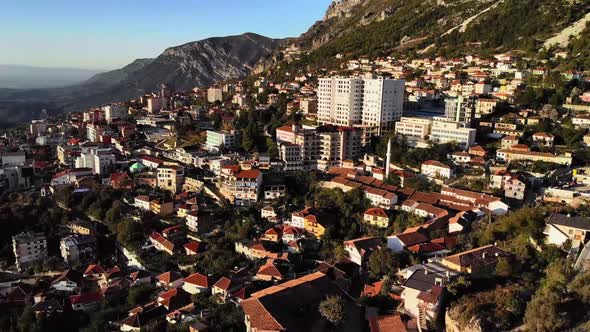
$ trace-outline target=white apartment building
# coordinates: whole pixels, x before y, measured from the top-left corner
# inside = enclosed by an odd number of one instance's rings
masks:
[[[405,86],[404,81],[379,78],[337,77],[320,78],[318,90],[318,124],[331,124],[341,126],[360,126],[366,131],[365,136],[378,135],[394,129],[394,124],[402,117]]]
[[[453,172],[450,166],[438,161],[434,160],[429,160],[422,163],[421,168],[421,173],[429,178],[436,179],[449,179],[453,177]]]
[[[475,116],[476,118],[480,118],[484,115],[488,115],[493,113],[495,110],[497,104],[497,100],[491,99],[479,98],[476,103],[475,110]]]
[[[475,144],[476,133],[476,129],[472,128],[466,128],[463,123],[452,121],[448,121],[443,118],[436,118],[402,117],[400,122],[397,122],[395,126],[395,133],[407,137],[409,145],[414,145],[419,141],[429,140],[436,143],[442,144],[452,142],[456,142],[465,149]]]
[[[98,142],[100,141],[100,137],[104,134],[106,129],[104,125],[100,124],[94,124],[92,123],[87,125],[86,130],[87,135],[87,140],[91,142]]]
[[[93,236],[72,235],[61,238],[60,245],[60,250],[62,257],[70,266],[78,264],[93,263],[96,258],[96,241]]]
[[[313,114],[317,113],[318,103],[318,102],[317,98],[313,97],[308,97],[310,98],[303,98],[299,99],[299,105],[300,111],[304,114]]]
[[[363,103],[361,118],[361,125],[365,128],[376,128],[370,133],[379,136],[394,129],[395,122],[400,120],[403,112],[403,107],[405,86],[404,81],[379,78],[373,79],[363,79],[364,86]]]
[[[243,170],[237,165],[222,166],[220,179],[221,181],[221,193],[235,205],[242,206],[248,206],[256,203],[259,199],[262,188],[262,173],[258,170]]]
[[[147,111],[150,113],[155,113],[165,108],[167,100],[163,97],[153,97],[153,96],[147,99]]]
[[[320,78],[318,89],[318,122],[321,124],[331,124],[345,126],[350,126],[361,123],[361,118],[363,102],[363,80],[360,78],[332,77],[330,78]]]
[[[220,88],[216,87],[212,87],[207,90],[207,99],[209,103],[213,103],[217,101],[222,101],[223,99],[223,90]]]
[[[427,118],[407,117],[402,117],[400,121],[395,123],[395,134],[404,136],[410,140],[426,140],[430,132],[432,120]]]
[[[16,265],[18,270],[21,271],[35,263],[45,259],[48,257],[47,246],[47,241],[45,235],[41,233],[22,233],[12,237],[13,250],[16,260]]]
[[[229,131],[217,131],[207,130],[207,135],[206,144],[205,148],[209,151],[218,151],[222,148],[232,148],[236,147],[238,140],[238,134],[235,130]]]
[[[236,104],[240,107],[242,107],[246,105],[247,103],[247,96],[243,94],[235,94],[232,99],[232,103]]]
[[[463,127],[462,123],[450,121],[440,121],[435,118],[432,124],[430,136],[430,140],[436,143],[442,144],[451,142],[455,142],[464,148],[472,147],[475,143],[476,135],[476,129]]]
[[[102,111],[103,110],[105,114],[105,119],[110,122],[114,119],[124,119],[128,117],[128,111],[127,106],[126,108],[124,104],[111,104],[107,105],[101,107]]]
[[[116,157],[109,148],[99,148],[95,147],[81,153],[79,157],[76,158],[75,163],[75,168],[88,168],[92,169],[94,174],[100,175],[104,177],[110,174],[112,166],[116,163]]]

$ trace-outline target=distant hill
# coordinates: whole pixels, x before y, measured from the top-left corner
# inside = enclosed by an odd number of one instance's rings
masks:
[[[276,49],[284,44],[284,40],[273,39],[252,33],[246,33],[241,35],[206,39],[168,48],[155,59],[139,59],[120,69],[97,74],[83,82],[63,88],[16,90],[0,89],[0,118],[9,108],[12,113],[19,104],[34,105],[41,103],[52,109],[67,111],[80,110],[110,102],[131,99],[152,91],[156,91],[158,86],[163,83],[178,90],[185,90],[197,87],[204,87],[220,81],[246,77],[260,60],[269,55]],[[0,119],[0,125],[14,124],[11,117]],[[14,118],[19,120],[28,119],[28,115],[18,115],[13,113]],[[27,107],[22,110],[28,114],[31,107]]]
[[[27,89],[48,88],[61,87],[76,84],[85,81],[96,74],[102,72],[97,70],[93,70],[70,68],[50,68],[15,65],[4,65],[0,64],[0,88],[13,89]]]

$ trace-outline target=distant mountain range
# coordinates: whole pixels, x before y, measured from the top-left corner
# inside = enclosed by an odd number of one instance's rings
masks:
[[[196,87],[204,87],[224,80],[246,77],[259,61],[284,44],[287,40],[273,39],[252,33],[246,33],[242,35],[210,38],[169,48],[155,59],[139,59],[120,69],[97,74],[80,83],[65,87],[46,89],[0,89],[0,125],[9,125],[28,120],[31,111],[30,107],[23,107],[24,114],[15,114],[19,105],[45,105],[47,109],[56,111],[76,111],[110,102],[131,99],[152,91],[156,91],[158,86],[163,83],[177,90],[187,90]]]
[[[0,64],[0,88],[11,89],[29,89],[48,88],[61,87],[76,84],[87,80],[102,71],[97,70],[93,70],[70,68],[50,68],[16,65],[6,65]]]

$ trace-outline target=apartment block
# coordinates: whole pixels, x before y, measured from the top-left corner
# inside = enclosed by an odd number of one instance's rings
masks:
[[[223,99],[223,90],[220,88],[216,87],[212,87],[207,90],[207,99],[209,103],[213,103],[217,101],[222,101]]]
[[[345,126],[350,126],[361,123],[361,118],[363,102],[363,80],[360,78],[332,77],[330,78],[320,78],[318,89],[318,122],[321,124],[331,124]]]
[[[426,118],[422,118],[402,117],[400,121],[395,124],[395,134],[404,136],[410,140],[426,140],[430,132],[432,121]]]
[[[115,119],[126,119],[129,115],[127,107],[123,104],[110,104],[101,107],[105,114],[105,119],[109,122],[110,122]]]
[[[337,77],[320,78],[318,90],[318,123],[323,124],[330,124],[340,126],[359,126],[367,133],[363,136],[381,135],[385,132],[393,130],[396,122],[402,117],[404,97],[404,81],[379,78]]]
[[[239,165],[228,165],[221,168],[221,192],[232,204],[240,206],[248,206],[256,203],[259,199],[262,189],[262,173],[258,170],[242,170]]]
[[[16,265],[18,270],[21,271],[35,263],[43,260],[48,257],[47,246],[47,240],[44,234],[40,233],[22,233],[12,237],[13,250],[16,260]]]
[[[448,121],[451,121],[465,123],[471,123],[475,116],[476,110],[476,99],[472,97],[467,97],[459,96],[457,97],[450,97],[445,100],[445,116]]]
[[[87,149],[86,152],[81,152],[79,156],[75,159],[75,168],[88,168],[92,169],[94,174],[97,174],[103,176],[108,176],[111,172],[112,168],[116,161],[116,158],[111,149],[107,148],[102,148],[92,147],[94,148]]]
[[[171,192],[176,193],[180,191],[182,187],[184,180],[184,167],[176,165],[160,165],[157,169],[156,179],[157,183],[157,187]]]
[[[346,127],[338,127],[330,125],[321,126],[314,129],[305,129],[297,125],[291,126],[284,126],[277,129],[277,141],[279,145],[280,157],[284,164],[284,169],[288,171],[301,170],[325,169],[330,166],[341,166],[343,160],[354,159],[360,155],[361,143],[361,132],[358,128]]]
[[[97,249],[96,240],[93,236],[71,235],[61,239],[60,244],[60,252],[65,262],[71,266],[79,264],[85,264],[94,262],[96,259]]]
[[[207,132],[206,149],[210,151],[218,151],[223,148],[227,148],[229,149],[233,148],[237,146],[238,142],[239,134],[235,131],[216,131],[208,130]]]
[[[476,129],[464,127],[463,123],[450,121],[439,121],[435,119],[432,124],[430,136],[430,140],[436,143],[442,144],[452,142],[456,143],[464,148],[467,148],[475,144],[476,133]]]

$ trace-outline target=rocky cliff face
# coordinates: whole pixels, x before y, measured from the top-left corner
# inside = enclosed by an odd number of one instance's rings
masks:
[[[267,56],[280,44],[280,40],[275,40],[251,33],[242,35],[218,38],[211,38],[170,48],[166,50],[143,69],[127,79],[125,83],[137,86],[140,89],[148,91],[154,89],[156,85],[162,82],[172,86],[176,89],[185,90],[190,88],[207,86],[219,81],[243,77],[250,73],[258,61]]]
[[[328,8],[324,17],[324,20],[327,20],[333,18],[345,17],[358,5],[366,1],[367,0],[334,0]]]

